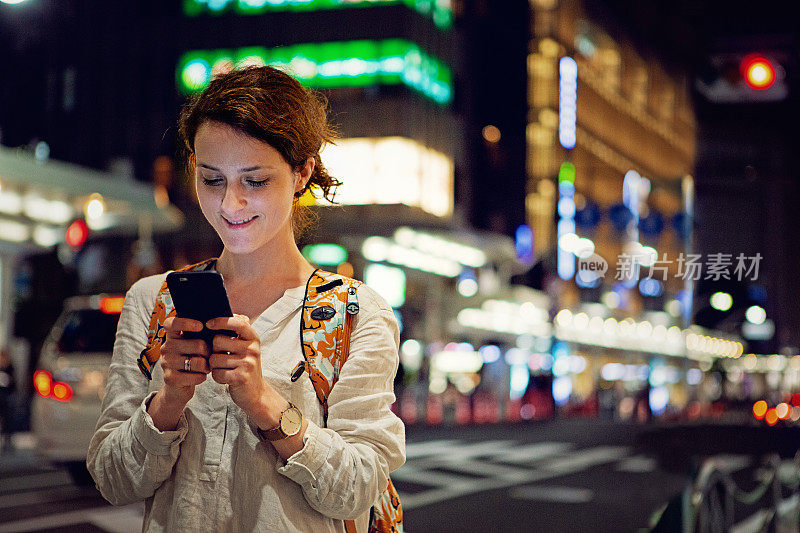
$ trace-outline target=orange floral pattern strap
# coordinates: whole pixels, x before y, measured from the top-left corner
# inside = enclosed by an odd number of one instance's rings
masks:
[[[328,410],[327,399],[340,374],[341,368],[349,356],[350,337],[354,318],[359,311],[357,292],[361,282],[336,274],[317,269],[308,280],[301,318],[301,342],[304,360],[299,363],[292,375],[293,381],[299,378],[303,370],[308,373],[323,409],[323,419],[326,426]],[[369,533],[403,532],[403,514],[399,496],[390,479],[387,479],[387,486],[377,499],[370,515]],[[345,520],[346,533],[356,533],[354,520]]]

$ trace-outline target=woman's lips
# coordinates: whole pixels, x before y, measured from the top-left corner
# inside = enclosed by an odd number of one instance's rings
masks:
[[[258,216],[254,216],[234,221],[233,221],[223,216],[222,218],[226,223],[229,228],[236,229],[241,229],[249,226]]]

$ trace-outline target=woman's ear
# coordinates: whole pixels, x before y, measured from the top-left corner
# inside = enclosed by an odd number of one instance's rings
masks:
[[[295,195],[299,196],[308,183],[313,173],[315,166],[315,160],[313,157],[309,157],[305,162],[298,173],[296,175],[297,177],[295,185]]]

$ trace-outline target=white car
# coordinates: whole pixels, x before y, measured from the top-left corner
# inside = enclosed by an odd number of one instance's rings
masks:
[[[92,484],[85,465],[88,446],[100,414],[119,316],[124,298],[112,295],[74,296],[65,301],[64,308],[43,345],[38,366],[33,378],[35,392],[32,407],[32,429],[37,441],[36,447],[38,455],[53,464],[66,466],[77,484]]]

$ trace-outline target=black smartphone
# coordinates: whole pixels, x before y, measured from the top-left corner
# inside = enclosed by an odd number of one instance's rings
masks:
[[[235,337],[236,333],[230,330],[211,330],[205,327],[205,322],[213,318],[233,316],[221,274],[215,270],[202,271],[172,272],[168,274],[166,279],[174,307],[178,317],[197,320],[204,324],[204,329],[200,332],[184,332],[183,338],[200,338],[206,341],[210,346],[214,336],[220,334]]]

